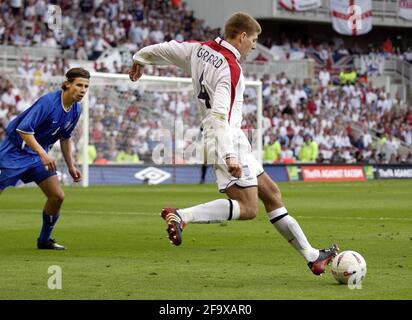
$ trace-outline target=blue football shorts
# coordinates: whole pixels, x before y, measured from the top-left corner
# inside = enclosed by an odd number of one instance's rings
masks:
[[[34,182],[38,184],[50,177],[56,175],[56,172],[47,171],[45,167],[40,161],[28,167],[14,169],[6,168],[0,168],[0,191],[10,186],[15,186],[19,180],[23,181],[25,183]]]

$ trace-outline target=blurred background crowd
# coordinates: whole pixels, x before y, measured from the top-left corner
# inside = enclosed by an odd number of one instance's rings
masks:
[[[412,50],[389,38],[380,43],[372,43],[362,47],[355,45],[347,48],[339,36],[329,41],[316,41],[282,34],[278,42],[267,37],[260,42],[281,60],[314,59],[316,66],[312,79],[292,79],[284,72],[273,74],[244,73],[248,80],[261,80],[263,84],[263,160],[267,163],[290,163],[301,162],[324,163],[412,163],[412,107],[405,97],[388,92],[384,86],[374,86],[369,78],[382,74],[381,61],[389,56],[407,62],[412,62]],[[17,0],[13,1],[0,1],[0,45],[61,50],[61,57],[34,59],[28,53],[17,58],[13,74],[0,73],[0,142],[5,136],[5,128],[10,120],[30,106],[39,96],[58,87],[62,76],[70,66],[71,61],[87,61],[98,72],[127,73],[130,63],[130,54],[147,45],[170,40],[208,40],[220,35],[221,29],[207,27],[204,20],[196,18],[185,2],[177,0],[137,1],[94,0],[76,1]],[[152,161],[152,153],[162,139],[162,130],[176,128],[176,123],[184,123],[184,136],[196,137],[199,133],[196,105],[190,90],[139,89],[128,84],[121,85],[106,83],[90,93],[89,150],[89,162],[98,164],[115,163],[148,163]],[[245,90],[243,129],[248,130],[256,129],[257,113],[256,91],[250,87]],[[54,30],[48,26],[47,8],[48,4],[57,4],[62,10],[62,27]],[[147,74],[162,76],[187,76],[175,66],[158,68],[147,67]],[[128,59],[102,59],[103,54],[117,48],[129,55]],[[355,56],[360,57],[360,67],[355,68],[349,63],[339,70],[333,67],[341,60],[349,61]],[[251,63],[266,63],[266,58],[258,54]],[[191,143],[190,138],[175,142],[183,148]],[[76,139],[80,144],[81,134],[80,128]],[[182,164],[185,159],[174,159]],[[172,128],[170,119],[175,119]]]

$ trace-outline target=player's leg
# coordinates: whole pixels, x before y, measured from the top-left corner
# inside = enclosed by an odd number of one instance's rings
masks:
[[[263,202],[270,221],[274,226],[291,245],[303,255],[308,262],[316,260],[319,254],[318,250],[312,248],[302,230],[296,220],[288,214],[288,212],[283,203],[281,197],[281,193],[276,183],[264,172],[258,178],[258,191],[259,197]]]
[[[252,219],[256,216],[258,205],[257,187],[243,188],[234,185],[225,190],[229,199],[219,199],[209,202],[191,207],[190,208],[180,209],[178,211],[185,223],[208,223],[219,222],[227,220],[245,220]]]
[[[2,193],[4,189],[11,186],[15,186],[20,179],[22,174],[24,173],[24,169],[18,168],[20,169],[0,168],[0,194]]]
[[[185,225],[189,223],[217,223],[230,220],[246,220],[255,218],[258,210],[258,204],[257,187],[243,188],[234,185],[225,190],[230,199],[219,199],[192,207],[180,209],[172,208],[164,208],[161,213],[162,218],[167,222],[168,227],[167,231],[169,235],[169,240],[176,245],[180,245],[182,241],[182,231]]]
[[[236,220],[240,219],[245,220],[254,218],[258,210],[257,178],[250,169],[246,159],[242,166],[242,177],[238,179],[235,178],[229,173],[225,164],[216,164],[214,167],[219,191],[228,195],[229,199],[218,199],[213,201],[187,208],[180,209],[172,208],[164,208],[161,213],[162,218],[167,221],[169,238],[172,243],[176,245],[180,245],[182,240],[182,230],[187,223],[214,223],[229,220]]]
[[[180,245],[182,240],[181,234],[184,226],[188,223],[211,223],[224,221],[241,219],[243,220],[252,219],[256,216],[258,209],[257,179],[254,171],[250,170],[247,156],[243,158],[243,153],[250,153],[250,146],[248,140],[240,129],[244,142],[240,143],[237,157],[242,166],[242,176],[238,178],[233,177],[229,172],[226,163],[222,158],[218,156],[216,141],[215,137],[213,133],[205,140],[205,155],[207,158],[207,163],[212,164],[215,172],[219,191],[223,193],[227,193],[229,199],[218,199],[213,201],[187,208],[180,209],[172,208],[164,208],[161,214],[162,218],[166,220],[168,227],[169,240],[176,245]]]
[[[53,175],[38,183],[40,188],[46,196],[47,198],[43,211],[43,223],[40,234],[38,240],[38,245],[39,249],[51,249],[64,250],[65,247],[56,243],[51,238],[51,234],[59,218],[60,214],[60,209],[62,204],[64,200],[64,193],[61,187],[56,175]]]
[[[201,167],[201,175],[200,184],[203,184],[205,182],[207,169],[207,165],[205,164],[204,163]]]
[[[59,245],[50,238],[53,229],[59,217],[60,208],[64,198],[64,194],[57,177],[56,172],[48,171],[40,162],[31,167],[27,168],[21,178],[24,183],[35,182],[40,188],[46,196],[47,200],[42,213],[42,218],[43,222],[40,234],[37,243],[37,247],[40,249],[50,249],[61,250],[65,249],[64,246]]]
[[[239,206],[240,210],[239,217],[240,220],[247,220],[254,219],[258,212],[258,188],[254,186],[245,188],[237,186],[236,184],[226,189],[226,193],[229,198],[232,202],[237,202]]]
[[[312,247],[308,241],[303,231],[297,221],[291,216],[289,214],[282,201],[280,189],[274,181],[264,172],[258,178],[258,191],[259,197],[263,202],[270,221],[282,236],[304,257],[313,273],[318,274],[323,273],[326,266],[335,255],[338,249],[334,244],[330,248],[319,250]]]
[[[47,200],[44,207],[44,212],[48,215],[58,215],[60,211],[61,206],[64,200],[64,193],[56,175],[52,175],[39,183],[37,184],[46,196]]]

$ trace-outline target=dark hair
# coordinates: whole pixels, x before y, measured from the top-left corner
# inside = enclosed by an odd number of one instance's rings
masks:
[[[81,78],[90,79],[90,73],[86,70],[85,69],[76,67],[77,68],[72,68],[67,71],[65,75],[66,79],[64,83],[63,83],[61,87],[63,90],[63,91],[67,89],[66,84],[66,82],[72,82],[77,78]]]
[[[249,35],[255,32],[260,34],[262,30],[260,25],[253,17],[246,13],[239,12],[232,15],[226,22],[224,28],[224,35],[226,39],[234,39],[239,33],[245,32]]]

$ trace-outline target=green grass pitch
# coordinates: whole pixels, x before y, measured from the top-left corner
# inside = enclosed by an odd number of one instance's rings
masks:
[[[154,299],[158,300],[177,299],[193,300],[204,299],[373,299],[412,299],[412,181],[397,181],[393,180],[350,183],[279,183],[288,211],[299,221],[313,247],[321,248],[337,242],[342,250],[356,250],[366,258],[368,272],[360,290],[335,283],[329,268],[323,278],[312,275],[304,260],[280,235],[268,221],[262,205],[258,217],[251,221],[232,221],[220,224],[188,225],[183,234],[183,243],[179,248],[170,244],[166,235],[164,222],[158,215],[163,206],[187,207],[225,196],[218,193],[215,185],[179,185],[92,187],[85,189],[78,187],[65,187],[66,199],[53,236],[69,248],[63,252],[39,251],[35,246],[41,223],[41,211],[45,198],[38,188],[9,188],[0,197],[0,299]],[[62,273],[62,289],[48,289],[48,268],[53,265],[61,266]]]

